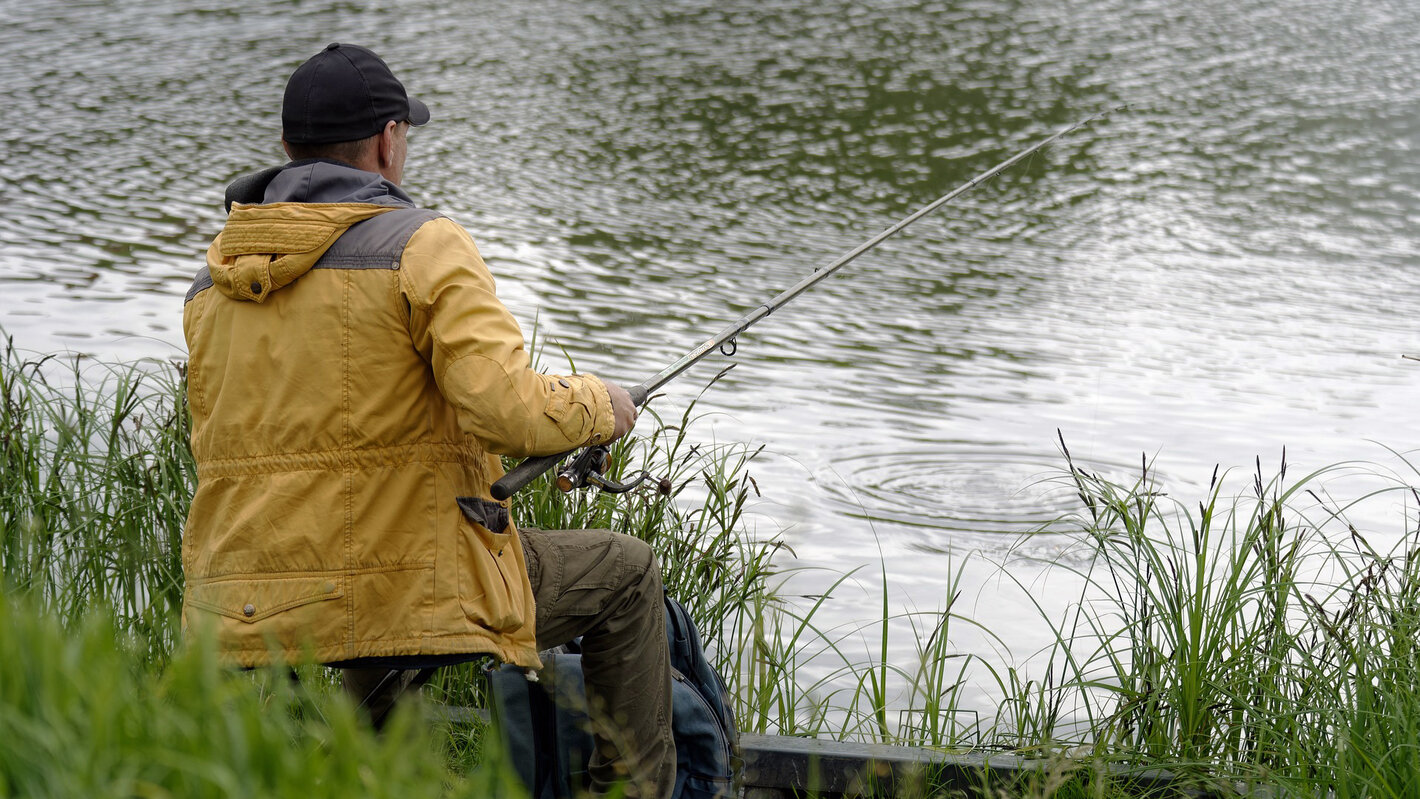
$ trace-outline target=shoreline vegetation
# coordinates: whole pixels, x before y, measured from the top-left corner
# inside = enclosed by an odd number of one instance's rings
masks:
[[[1287,796],[1409,796],[1420,779],[1420,527],[1420,472],[1396,452],[1400,468],[1368,495],[1337,502],[1322,485],[1341,465],[1293,479],[1283,463],[1272,475],[1259,464],[1246,481],[1217,473],[1201,499],[1170,497],[1147,460],[1126,483],[1105,478],[1073,460],[1063,437],[1061,479],[1079,498],[1078,510],[1049,528],[1070,540],[1072,556],[1050,565],[1079,587],[1077,597],[1037,610],[1055,642],[1015,663],[987,620],[957,610],[962,564],[950,562],[944,609],[901,613],[890,607],[887,564],[878,567],[881,590],[851,642],[817,615],[855,573],[845,574],[808,599],[796,594],[782,539],[754,530],[752,464],[759,451],[740,444],[697,441],[694,402],[683,413],[663,418],[652,404],[635,439],[618,443],[612,454],[622,474],[644,469],[671,482],[668,495],[651,486],[620,498],[586,491],[563,496],[545,480],[515,497],[514,518],[525,528],[609,527],[647,539],[659,554],[668,588],[690,608],[735,698],[738,722],[750,732],[932,747],[952,752],[1007,751],[1048,760],[1055,778],[1011,792],[1022,796],[1135,796],[1125,781],[1099,776],[1167,768],[1181,786],[1223,794],[1261,787]],[[515,796],[519,789],[477,725],[440,725],[414,711],[402,713],[384,736],[370,734],[320,666],[241,673],[222,669],[207,642],[180,640],[180,534],[195,481],[180,363],[112,364],[71,357],[31,357],[8,344],[0,355],[0,732],[0,796]],[[444,669],[424,692],[431,702],[478,707],[484,703],[479,665]],[[1353,503],[1378,497],[1404,509],[1401,531],[1358,531],[1346,518]],[[976,682],[1003,697],[995,717],[977,717],[963,703]],[[952,631],[970,627],[997,643],[994,654],[958,651]],[[887,630],[910,628],[915,651],[894,652]]]

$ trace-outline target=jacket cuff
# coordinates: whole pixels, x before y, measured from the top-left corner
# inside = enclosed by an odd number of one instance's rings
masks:
[[[582,375],[594,398],[592,433],[587,443],[592,444],[602,444],[610,440],[615,430],[615,418],[609,392],[601,379],[593,375]]]

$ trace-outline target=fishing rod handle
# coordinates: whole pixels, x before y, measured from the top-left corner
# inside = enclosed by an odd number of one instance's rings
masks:
[[[574,451],[570,450],[566,452],[551,455],[530,457],[519,463],[491,486],[490,493],[495,500],[502,501],[507,499],[530,483],[539,476],[554,467]]]
[[[575,450],[568,451],[552,455],[529,457],[518,464],[493,484],[490,490],[493,498],[498,501],[506,500],[530,483],[539,476],[554,467]],[[645,386],[641,384],[626,389],[634,406],[639,407],[645,404],[649,393]]]

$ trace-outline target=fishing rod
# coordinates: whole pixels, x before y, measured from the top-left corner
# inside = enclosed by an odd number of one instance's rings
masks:
[[[674,379],[713,351],[722,350],[727,356],[735,354],[736,338],[743,332],[822,280],[920,219],[1062,137],[1111,112],[1106,109],[1065,127],[985,171],[948,193],[920,208],[871,238],[851,249],[729,325],[644,382],[627,389],[634,406],[641,407],[652,392]],[[559,474],[558,487],[565,492],[588,485],[613,493],[621,493],[637,486],[649,476],[643,472],[636,480],[621,484],[607,478],[601,473],[610,465],[607,447],[599,445],[587,448]],[[500,501],[510,497],[537,477],[555,466],[574,451],[552,455],[531,457],[523,461],[494,483],[491,490],[493,498]]]

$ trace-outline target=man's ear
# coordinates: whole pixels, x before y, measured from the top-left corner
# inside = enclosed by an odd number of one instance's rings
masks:
[[[282,137],[281,142],[282,146],[287,156],[288,160],[295,160],[292,154],[290,144]]]
[[[377,144],[379,149],[377,155],[380,167],[384,168],[393,164],[394,160],[395,134],[398,122],[390,120],[380,133]]]

